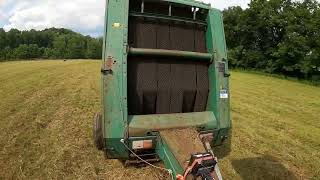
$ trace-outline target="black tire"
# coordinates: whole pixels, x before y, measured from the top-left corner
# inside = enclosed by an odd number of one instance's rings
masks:
[[[93,121],[93,136],[95,145],[98,150],[103,150],[104,146],[103,137],[102,120],[102,117],[100,113],[96,113]]]

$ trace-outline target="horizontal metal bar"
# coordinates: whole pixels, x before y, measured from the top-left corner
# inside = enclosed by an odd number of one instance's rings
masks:
[[[211,5],[209,4],[197,1],[193,1],[177,0],[161,0],[169,3],[179,4],[182,5],[186,5],[194,7],[196,7],[204,9],[211,9]],[[147,1],[156,1],[154,0],[144,0]]]
[[[129,55],[140,55],[159,56],[166,56],[175,57],[188,58],[192,58],[197,59],[206,60],[210,61],[212,58],[213,57],[212,54],[208,53],[203,53],[187,51],[170,50],[160,49],[155,49],[137,48],[131,48],[133,47],[129,48]]]
[[[133,165],[135,164],[146,163],[140,160],[126,160],[125,165]],[[144,161],[146,161],[150,163],[160,162],[159,161],[161,160],[158,158],[153,158],[151,159],[144,159]]]
[[[150,153],[146,154],[139,154],[140,157],[155,156],[157,156],[157,153]],[[137,157],[133,154],[128,155],[132,158]]]
[[[203,112],[182,113],[166,114],[162,114],[140,115],[129,115],[128,120],[129,118],[129,136],[146,136],[148,132],[151,132],[166,129],[174,129],[192,127],[206,127],[210,129],[213,129],[218,127],[217,121],[215,116],[213,112],[209,111],[205,111]]]
[[[190,19],[178,17],[164,15],[147,13],[130,12],[130,14],[129,15],[133,17],[142,17],[156,19],[164,20],[175,21],[189,23],[202,25],[206,25],[208,24],[204,21]]]

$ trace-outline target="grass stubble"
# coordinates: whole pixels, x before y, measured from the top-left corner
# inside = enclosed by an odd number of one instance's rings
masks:
[[[92,137],[92,120],[94,113],[100,111],[100,65],[99,61],[84,60],[80,61],[68,61],[57,60],[53,61],[10,62],[0,63],[0,179],[125,179],[163,179],[168,176],[161,171],[148,167],[124,167],[122,163],[117,160],[105,160],[103,153],[94,148]],[[317,87],[267,76],[237,72],[232,72],[231,81],[231,104],[233,127],[231,142],[231,153],[219,161],[220,168],[225,179],[320,179],[320,87]],[[224,147],[219,147],[217,151],[217,156],[221,152]]]

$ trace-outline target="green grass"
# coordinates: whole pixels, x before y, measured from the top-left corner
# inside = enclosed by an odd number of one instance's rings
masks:
[[[243,72],[253,74],[263,75],[265,76],[274,77],[279,79],[283,79],[296,82],[307,84],[307,85],[320,86],[320,81],[309,79],[302,79],[302,78],[286,76],[282,74],[274,74],[261,71],[250,69],[239,69],[235,68],[237,69],[232,69],[232,71],[237,72]]]
[[[237,179],[241,177],[245,179],[301,179],[320,178],[320,87],[312,86],[296,82],[261,75],[238,72],[233,72],[231,76],[231,103],[233,127],[232,144],[232,154],[221,161],[221,168],[224,172],[225,176],[231,179]]]
[[[0,179],[123,179],[161,179],[165,176],[160,172],[149,167],[141,168],[130,167],[126,168],[117,160],[105,160],[103,154],[94,148],[92,138],[92,119],[95,112],[100,111],[99,83],[100,67],[99,61],[54,61],[10,62],[0,63]],[[320,179],[320,88],[296,82],[261,75],[238,72],[232,72],[231,81],[232,115],[233,124],[232,149],[231,154],[220,160],[220,167],[225,179]]]

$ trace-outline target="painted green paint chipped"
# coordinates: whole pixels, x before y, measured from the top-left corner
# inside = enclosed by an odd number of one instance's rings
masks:
[[[108,0],[107,3],[106,19],[105,20],[106,24],[104,48],[104,53],[102,66],[102,70],[108,70],[103,73],[103,87],[102,91],[103,97],[103,108],[104,130],[104,136],[106,144],[106,151],[109,158],[127,158],[128,154],[124,147],[120,142],[120,139],[125,137],[127,126],[127,107],[126,94],[127,88],[126,81],[126,62],[127,56],[126,52],[128,20],[128,15],[129,1],[124,1]]]
[[[169,114],[165,114],[143,115],[137,115],[129,116],[129,122],[130,120],[129,129],[129,136],[141,136],[145,135],[149,132],[158,130],[172,128],[170,129],[179,128],[195,127],[202,128],[207,127],[207,129],[213,129],[217,128],[217,121],[213,112],[209,111],[203,112],[185,113]]]
[[[230,121],[230,104],[230,98],[220,98],[220,90],[227,90],[228,96],[230,95],[229,90],[229,78],[224,76],[228,71],[227,53],[226,48],[224,30],[223,25],[222,14],[219,10],[215,9],[210,9],[207,20],[208,22],[208,29],[206,34],[207,40],[207,46],[210,53],[213,53],[214,59],[214,63],[209,67],[209,71],[210,89],[209,98],[207,106],[207,110],[210,110],[214,112],[218,120],[218,124],[219,128],[229,128],[231,124]],[[224,66],[224,72],[220,72],[219,69],[221,64],[225,65]]]
[[[172,170],[172,179],[174,180],[177,175],[179,174],[183,174],[184,170],[170,149],[168,145],[163,139],[159,138],[158,142],[157,143],[156,151],[159,156],[159,157],[163,162],[166,168]]]
[[[182,4],[189,6],[208,9],[206,40],[209,54],[202,54],[190,52],[183,52],[183,55],[194,58],[203,57],[203,59],[208,59],[213,57],[212,63],[209,68],[209,82],[210,89],[206,112],[185,113],[168,115],[128,116],[127,99],[127,73],[128,33],[129,1],[111,0],[106,1],[105,27],[104,31],[105,33],[103,46],[102,75],[101,83],[103,84],[101,93],[103,104],[102,110],[103,118],[103,125],[104,129],[103,134],[106,146],[105,150],[108,158],[129,159],[129,152],[120,141],[122,139],[134,138],[132,136],[146,137],[147,132],[163,128],[196,127],[206,130],[210,130],[216,133],[215,144],[219,144],[224,136],[227,136],[230,125],[229,98],[220,98],[220,91],[226,89],[229,95],[229,88],[228,79],[225,75],[228,71],[227,55],[222,20],[222,13],[215,9],[211,9],[209,5],[191,0],[163,0],[171,3]],[[174,173],[182,171],[181,167],[174,163],[168,164],[169,160],[173,160],[173,155],[164,142],[159,139],[156,151],[167,167],[173,169]],[[221,73],[221,64],[224,64],[225,73]],[[195,23],[204,24],[203,20]],[[187,21],[184,17],[179,21]],[[187,20],[191,23],[196,20]],[[164,53],[172,53],[172,51]]]

